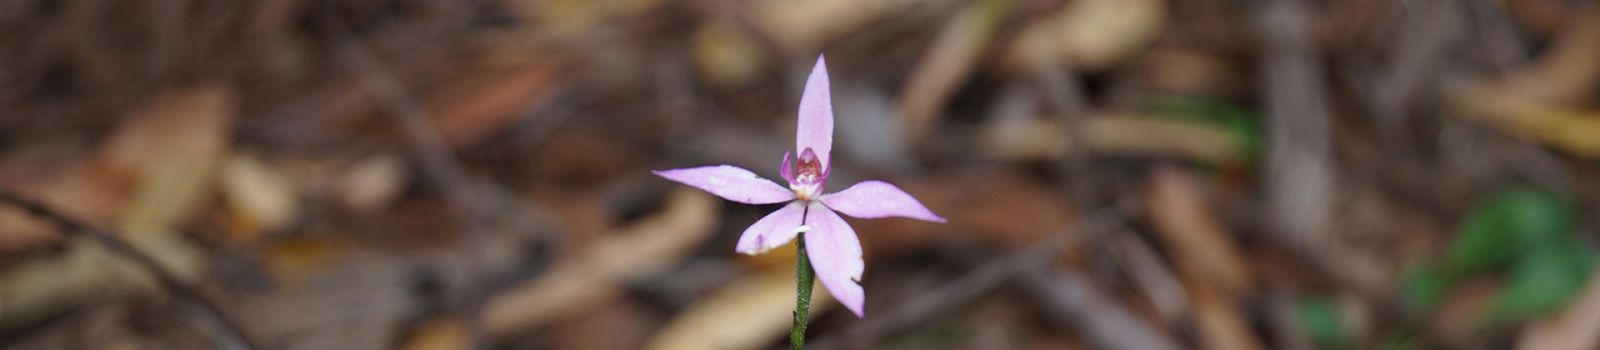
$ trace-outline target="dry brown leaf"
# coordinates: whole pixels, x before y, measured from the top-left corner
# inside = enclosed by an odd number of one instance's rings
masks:
[[[660,4],[662,0],[516,0],[507,2],[513,11],[526,22],[537,26],[536,32],[552,38],[583,38],[585,34],[620,18],[626,18]]]
[[[905,119],[905,131],[911,144],[917,143],[930,128],[930,124],[936,119],[959,84],[965,80],[1012,6],[1013,0],[986,0],[972,2],[952,19],[920,60],[911,74],[899,99],[901,116]]]
[[[1186,278],[1189,293],[1202,348],[1217,350],[1246,350],[1263,348],[1248,322],[1231,299],[1221,295],[1201,279],[1191,275]]]
[[[749,276],[724,288],[680,313],[647,342],[646,349],[666,350],[687,349],[757,349],[784,335],[792,324],[795,295],[795,284],[792,270],[775,269],[769,272]],[[834,304],[826,288],[814,287],[811,304],[813,317],[831,309]]]
[[[619,282],[636,274],[669,265],[709,236],[718,220],[717,199],[698,190],[679,188],[669,196],[664,211],[644,219],[596,244],[574,259],[560,263],[539,278],[508,289],[490,299],[484,309],[485,328],[490,335],[496,337],[507,336],[516,331],[540,325],[617,296]]]
[[[1600,12],[1600,6],[1589,4],[1569,16],[1565,29],[1558,34],[1551,49],[1530,66],[1511,73],[1504,83],[1507,91],[1535,100],[1559,104],[1579,103],[1591,96],[1600,79],[1600,64],[1595,64],[1600,58]]]
[[[1591,110],[1579,110],[1537,102],[1500,89],[1484,86],[1470,86],[1454,92],[1449,98],[1461,116],[1487,123],[1508,133],[1533,140],[1546,145],[1587,158],[1600,158],[1600,114]]]
[[[1144,202],[1158,233],[1174,256],[1175,263],[1184,274],[1218,288],[1225,299],[1231,299],[1249,291],[1254,283],[1233,236],[1229,234],[1199,186],[1192,176],[1177,168],[1164,167],[1155,170],[1144,196]]]
[[[1178,94],[1229,96],[1240,90],[1242,73],[1224,57],[1202,50],[1173,45],[1154,48],[1139,61],[1141,78],[1154,89],[1159,91]]]
[[[895,0],[873,1],[838,0],[796,1],[768,0],[751,4],[755,24],[772,37],[789,52],[798,53],[817,52],[827,41],[887,16],[904,12],[910,7],[935,0]]]
[[[1582,294],[1572,301],[1558,314],[1534,322],[1523,328],[1516,348],[1528,350],[1575,350],[1600,348],[1600,270],[1596,270],[1590,277],[1588,285]]]
[[[713,20],[703,24],[695,31],[693,39],[695,61],[697,70],[706,80],[723,87],[735,87],[744,85],[765,64],[761,49],[755,41],[737,30],[731,25]]]
[[[1091,153],[1166,156],[1217,164],[1233,164],[1243,161],[1247,155],[1245,147],[1224,129],[1200,123],[1153,117],[1120,116],[1095,118],[1085,124],[1084,136],[1086,145]]]
[[[574,317],[552,326],[550,331],[554,336],[552,348],[561,349],[636,349],[642,347],[652,331],[660,325],[660,321],[649,317],[634,303],[625,299],[598,306]]]
[[[223,165],[220,178],[222,193],[232,218],[230,230],[232,238],[240,242],[254,241],[261,232],[279,229],[291,221],[298,210],[297,192],[294,185],[288,179],[253,156],[235,152]]]
[[[371,214],[391,206],[400,195],[409,180],[403,160],[399,156],[385,153],[358,160],[346,170],[339,180],[339,197],[342,204],[355,212]]]
[[[286,240],[276,240],[266,247],[263,256],[263,268],[272,276],[282,279],[296,279],[315,274],[319,271],[326,269],[330,263],[335,261],[342,255],[350,253],[350,247],[346,244],[328,240],[304,239],[288,239]]]
[[[228,124],[235,112],[231,92],[219,85],[162,96],[131,116],[106,143],[93,168],[133,179],[134,189],[114,225],[130,244],[142,250],[179,278],[194,276],[200,271],[200,252],[173,232],[176,225],[192,216],[210,189],[211,172],[223,154],[229,135]],[[155,281],[141,268],[114,256],[92,241],[78,240],[58,256],[28,261],[0,275],[0,285],[11,285],[3,302],[8,313],[5,322],[28,322],[55,312],[86,299],[115,295],[131,287],[152,288]],[[63,207],[64,212],[74,213],[73,207]],[[84,196],[101,195],[93,193],[75,193]]]
[[[409,336],[402,347],[406,350],[462,350],[471,348],[471,339],[470,331],[465,321],[459,318],[445,318],[431,321],[419,327],[417,331]]]
[[[1134,115],[1112,116],[1086,117],[1083,133],[1085,147],[1092,153],[1114,155],[1164,156],[1216,164],[1231,164],[1246,160],[1246,148],[1225,130],[1196,122]],[[1001,120],[987,125],[980,136],[980,146],[987,155],[1002,159],[1058,159],[1068,153],[1072,144],[1065,126],[1057,118],[1018,119]]]
[[[1027,25],[1007,50],[1005,63],[1014,71],[1031,71],[1045,64],[1062,63],[1084,70],[1094,71],[1106,69],[1125,61],[1127,57],[1148,45],[1161,31],[1165,23],[1166,3],[1158,0],[1078,0],[1069,3],[1059,10]]]
[[[543,102],[555,91],[556,77],[560,68],[555,64],[539,61],[522,60],[510,62],[492,62],[480,63],[459,77],[445,83],[429,94],[427,106],[432,113],[431,121],[444,142],[452,147],[460,147],[472,144],[498,130],[504,130],[506,125],[528,115],[529,107]]]
[[[1560,30],[1562,26],[1573,18],[1570,7],[1572,3],[1553,0],[1514,0],[1501,2],[1497,4],[1503,4],[1509,15],[1516,20],[1520,26],[1542,36],[1547,36]]]
[[[7,185],[7,189],[34,198],[64,213],[96,225],[107,225],[126,201],[132,186],[129,174],[112,171],[100,163],[89,161],[66,168],[54,176]],[[0,208],[0,251],[14,251],[54,241],[61,236],[55,227],[15,208]]]
[[[1061,227],[1068,226],[1075,218],[1076,210],[1047,186],[1025,176],[1009,172],[993,171],[958,177],[938,177],[895,182],[936,213],[949,219],[949,224],[938,224],[906,219],[851,220],[851,224],[861,233],[862,244],[868,259],[879,252],[895,252],[915,250],[937,241],[933,235],[943,232],[960,232],[974,235],[968,238],[1011,247],[1025,247],[1040,241]]]

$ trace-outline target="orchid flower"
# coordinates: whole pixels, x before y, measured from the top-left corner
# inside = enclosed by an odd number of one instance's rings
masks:
[[[711,166],[655,171],[656,175],[701,189],[728,200],[748,204],[789,203],[755,222],[744,231],[736,246],[737,253],[750,255],[759,254],[783,245],[804,233],[805,253],[824,287],[838,300],[858,317],[864,317],[864,290],[859,284],[864,268],[861,246],[854,230],[838,214],[859,218],[903,217],[941,223],[947,221],[932,212],[914,198],[895,186],[883,181],[864,181],[834,193],[822,194],[832,166],[830,157],[834,120],[825,61],[820,55],[808,78],[800,101],[794,163],[789,153],[784,154],[779,173],[788,183],[787,188],[757,175],[752,171],[729,165]]]

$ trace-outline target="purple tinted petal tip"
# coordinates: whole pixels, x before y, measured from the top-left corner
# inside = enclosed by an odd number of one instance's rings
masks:
[[[788,183],[792,184],[796,181],[793,174],[793,170],[791,166],[791,152],[786,151],[783,157],[782,162],[780,166],[780,173],[781,177],[785,179]]]
[[[875,180],[858,183],[838,192],[823,195],[820,200],[833,210],[853,217],[865,218],[903,217],[945,224],[946,219],[934,213],[909,194],[889,183]]]
[[[812,203],[807,224],[811,226],[811,230],[806,233],[807,254],[815,271],[817,278],[836,300],[859,317],[864,317],[864,290],[858,282],[861,278],[864,271],[864,264],[860,242],[854,230],[838,215],[824,206]]]
[[[818,59],[806,81],[801,98],[797,119],[796,152],[802,152],[809,148],[815,152],[822,166],[826,169],[831,165],[830,159],[834,122],[834,116],[831,103],[830,88],[830,82],[824,58],[820,54]]]

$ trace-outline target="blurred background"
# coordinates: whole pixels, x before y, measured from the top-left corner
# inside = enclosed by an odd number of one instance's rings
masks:
[[[651,175],[648,170],[731,163],[776,179],[780,157],[791,148],[800,88],[817,54],[827,56],[837,121],[831,191],[867,178],[894,182],[950,221],[942,225],[902,219],[852,220],[866,251],[867,318],[859,320],[819,293],[808,338],[814,348],[1128,349],[1600,349],[1600,279],[1593,279],[1600,200],[1600,4],[1575,0],[881,0],[480,0],[199,1],[5,0],[0,12],[0,349],[766,349],[783,347],[794,306],[794,247],[750,257],[733,253],[739,232],[777,206],[738,205]]]

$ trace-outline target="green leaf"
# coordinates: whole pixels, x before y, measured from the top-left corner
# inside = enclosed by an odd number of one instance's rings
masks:
[[[1550,244],[1563,244],[1570,241],[1576,221],[1576,210],[1570,201],[1553,193],[1529,189],[1513,189],[1500,192],[1479,204],[1468,216],[1458,230],[1458,234],[1448,253],[1447,262],[1449,267],[1466,272],[1474,272],[1507,267],[1534,248]]]
[[[1147,112],[1160,116],[1194,120],[1214,125],[1227,130],[1237,141],[1246,154],[1247,159],[1254,161],[1258,159],[1264,149],[1259,116],[1255,113],[1218,99],[1201,96],[1170,95],[1157,98],[1145,108]]]
[[[1384,350],[1413,350],[1422,349],[1420,340],[1410,332],[1398,333],[1392,333],[1379,342],[1375,349]]]
[[[1406,274],[1403,281],[1402,300],[1409,311],[1420,313],[1428,312],[1441,303],[1451,289],[1458,282],[1458,276],[1436,265],[1424,265],[1410,269]]]
[[[1296,302],[1295,309],[1296,317],[1303,331],[1316,346],[1325,349],[1338,349],[1347,347],[1351,344],[1350,334],[1345,328],[1337,303],[1329,297],[1305,297]]]
[[[1517,262],[1504,289],[1497,296],[1490,320],[1496,322],[1515,321],[1546,314],[1556,310],[1574,296],[1582,291],[1593,268],[1594,254],[1592,250],[1576,242],[1568,242],[1564,244],[1555,244],[1543,247],[1536,253],[1524,257]]]

